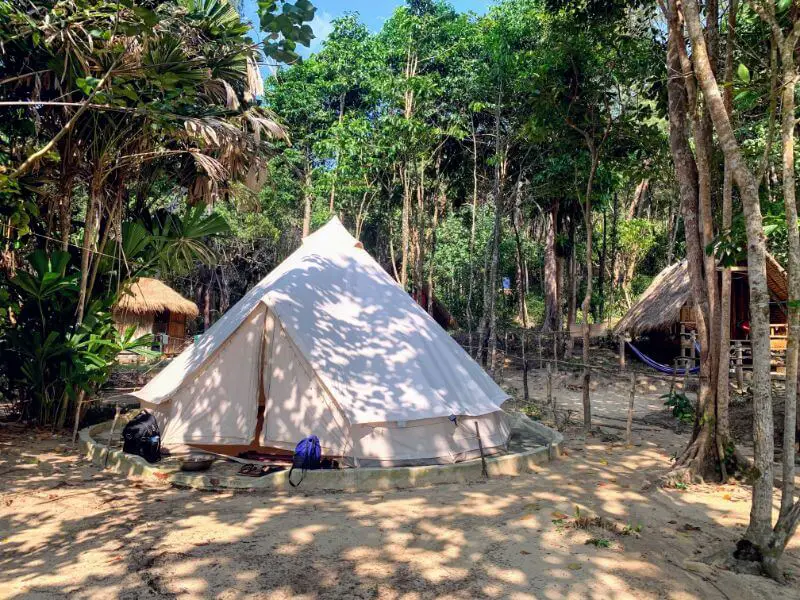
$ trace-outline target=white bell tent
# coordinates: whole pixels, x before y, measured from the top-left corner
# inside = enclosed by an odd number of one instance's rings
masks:
[[[378,264],[335,218],[304,240],[302,246],[253,288],[197,341],[137,393],[142,407],[156,415],[165,445],[237,447],[246,446],[291,451],[301,438],[316,433],[326,456],[342,458],[346,464],[360,466],[450,463],[479,456],[476,422],[487,454],[505,447],[511,434],[508,418],[499,406],[509,397],[489,376]]]

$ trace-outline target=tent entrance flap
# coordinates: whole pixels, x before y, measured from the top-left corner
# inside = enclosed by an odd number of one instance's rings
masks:
[[[272,311],[269,311],[266,321],[268,343],[263,362],[263,387],[265,395],[264,424],[259,442],[260,446],[287,449],[293,449],[298,441],[311,434],[318,435],[324,453],[329,456],[344,456],[350,452],[350,429],[347,419],[315,376],[314,371],[305,358],[296,348],[286,331]]]
[[[162,418],[162,444],[250,444],[254,437],[257,421],[261,373],[261,350],[266,310],[262,305],[252,312],[242,324],[206,363],[201,371],[182,385],[167,402],[160,404],[158,408]],[[147,401],[141,404],[147,408]]]

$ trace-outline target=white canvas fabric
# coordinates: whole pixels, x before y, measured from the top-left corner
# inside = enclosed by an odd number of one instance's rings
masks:
[[[175,391],[168,402],[152,402],[140,395],[143,407],[154,414],[161,429],[162,444],[194,443],[215,444],[248,444],[252,439],[257,420],[262,358],[261,354],[266,308],[262,305],[253,310],[234,332],[218,349],[213,356]]]
[[[477,420],[485,448],[504,447],[509,437],[508,421],[499,407],[508,397],[464,350],[414,301],[335,219],[304,240],[303,245],[249,292],[195,343],[136,394],[164,420],[165,443],[220,443],[205,440],[232,439],[228,429],[222,436],[217,428],[241,422],[240,438],[253,441],[256,423],[223,417],[236,404],[236,413],[249,414],[263,392],[265,410],[260,445],[291,450],[300,438],[313,433],[319,436],[327,454],[352,457],[356,463],[388,464],[409,461],[456,461],[473,454],[478,448],[474,425]],[[236,354],[236,360],[219,359],[234,346],[251,355]],[[204,417],[188,408],[190,399],[203,406]],[[247,343],[231,341],[241,337],[245,322]],[[226,380],[248,381],[235,389]],[[253,360],[259,365],[253,375]]]

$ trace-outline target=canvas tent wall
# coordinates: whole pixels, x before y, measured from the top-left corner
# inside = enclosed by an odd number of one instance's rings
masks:
[[[153,411],[161,425],[164,444],[231,445],[258,443],[261,447],[290,451],[300,438],[313,433],[319,435],[325,455],[341,457],[359,466],[452,462],[478,456],[477,421],[485,449],[491,451],[506,446],[510,432],[507,418],[500,406],[508,397],[441,327],[368,255],[336,218],[304,240],[303,245],[231,308],[197,343],[178,357],[137,394],[143,407]]]

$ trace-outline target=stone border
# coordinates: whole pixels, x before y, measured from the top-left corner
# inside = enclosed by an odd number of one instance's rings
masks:
[[[241,476],[227,476],[215,477],[209,474],[183,472],[175,468],[166,468],[149,463],[139,456],[123,453],[121,449],[108,450],[107,446],[94,438],[110,430],[110,421],[80,430],[80,450],[92,463],[132,479],[147,480],[203,490],[276,491],[289,491],[293,489],[288,482],[288,470],[259,478],[249,478]],[[467,483],[483,481],[481,461],[477,459],[448,465],[381,468],[354,468],[338,470],[308,471],[299,491],[335,491],[356,492],[410,488],[449,483]],[[525,451],[486,458],[486,467],[490,477],[516,476],[533,471],[535,466],[554,460],[560,455],[563,438],[560,433],[518,414],[511,414],[514,429],[525,429],[540,438],[547,440],[547,444]]]

